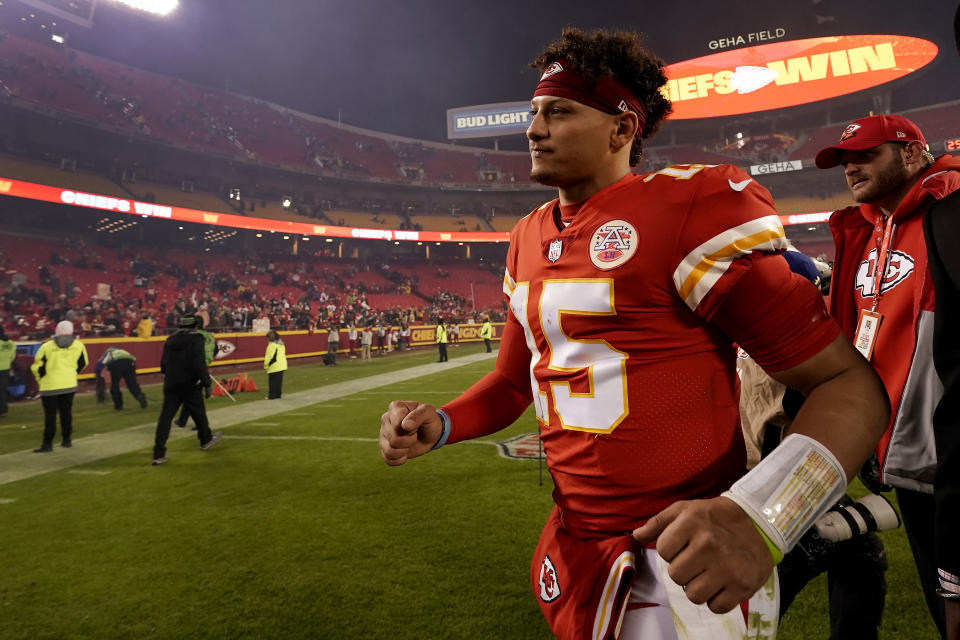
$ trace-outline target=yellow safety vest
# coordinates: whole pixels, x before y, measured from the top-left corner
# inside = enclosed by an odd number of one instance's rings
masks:
[[[62,391],[67,392],[76,390],[79,370],[83,369],[89,361],[85,346],[79,339],[75,339],[68,347],[59,347],[53,339],[43,343],[35,356],[31,369],[38,382],[40,393],[55,391]]]
[[[285,345],[281,340],[274,342],[270,342],[267,347],[264,362],[264,367],[268,374],[287,370],[287,365]]]

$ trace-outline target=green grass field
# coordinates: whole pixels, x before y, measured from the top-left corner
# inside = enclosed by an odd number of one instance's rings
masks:
[[[358,393],[223,427],[224,442],[204,453],[192,437],[170,441],[168,465],[151,468],[152,427],[159,411],[160,387],[145,387],[151,405],[142,411],[128,394],[124,412],[96,405],[91,394],[75,399],[75,449],[47,454],[67,461],[65,468],[0,485],[0,639],[111,638],[550,639],[527,581],[529,558],[551,504],[549,475],[540,487],[537,462],[503,459],[489,443],[536,430],[531,411],[513,426],[482,443],[452,446],[396,469],[382,463],[376,439],[380,416],[390,399],[415,399],[440,405],[492,368],[492,358],[414,378],[403,378],[387,386],[361,385]],[[890,562],[887,608],[881,639],[932,639],[937,636],[927,617],[903,531],[883,533]],[[285,375],[285,399],[298,392],[434,362],[435,351],[392,354],[372,361],[342,360],[340,366],[296,365]],[[0,472],[29,463],[31,454],[18,453],[39,445],[42,429],[40,404],[14,404],[0,427]],[[782,622],[780,638],[790,640],[828,638],[824,578],[809,585]],[[140,449],[72,467],[66,457],[89,453],[114,438],[133,435],[144,440]],[[265,405],[263,392],[238,395],[240,414]],[[478,345],[450,349],[452,361],[482,351]],[[224,397],[208,401],[210,411],[233,405]],[[263,390],[266,376],[258,372],[253,377]]]

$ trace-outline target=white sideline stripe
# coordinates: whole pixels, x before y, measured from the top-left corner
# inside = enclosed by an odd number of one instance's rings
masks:
[[[270,436],[248,435],[230,435],[227,439],[232,440],[242,439],[243,440],[284,440],[307,441],[342,441],[355,442],[374,443],[379,442],[378,438],[339,437],[329,436]],[[474,440],[468,440],[456,444],[478,444],[497,445],[498,443],[494,441]]]
[[[496,356],[496,352],[482,353],[459,357],[446,363],[430,363],[406,369],[365,377],[285,395],[281,399],[228,406],[207,412],[211,427],[218,430],[292,411],[301,410],[313,405],[420,377],[441,373],[447,370],[480,362]],[[152,448],[153,434],[156,425],[155,421],[112,432],[73,439],[73,449],[56,448],[50,453],[34,454],[31,449],[0,455],[0,485],[129,453]],[[189,438],[196,438],[196,432],[172,427],[168,442]]]
[[[0,498],[0,504],[8,504],[12,503],[16,501],[16,499],[10,498]]]
[[[84,475],[107,475],[111,473],[111,471],[95,470],[90,470],[72,469],[67,471],[68,473]]]
[[[433,390],[416,390],[415,393],[419,395],[429,395],[433,394],[440,395],[455,395],[462,392],[458,390],[441,391]],[[385,395],[396,394],[397,392],[393,390],[385,390],[381,391],[375,390],[369,390],[364,393],[364,395]]]

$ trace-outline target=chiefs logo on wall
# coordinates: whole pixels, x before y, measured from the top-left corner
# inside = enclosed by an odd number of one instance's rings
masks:
[[[561,594],[561,589],[559,579],[554,565],[549,555],[545,555],[541,565],[539,577],[540,597],[544,602],[551,602],[557,599]]]
[[[889,253],[887,269],[882,280],[880,289],[881,293],[885,293],[897,286],[910,276],[914,269],[914,259],[906,253],[892,249]],[[868,255],[868,259],[860,263],[857,273],[855,286],[862,298],[869,298],[874,296],[874,276],[877,260],[877,249],[872,249]]]
[[[213,359],[221,359],[226,358],[234,353],[237,347],[234,343],[226,340],[216,340],[216,352]]]

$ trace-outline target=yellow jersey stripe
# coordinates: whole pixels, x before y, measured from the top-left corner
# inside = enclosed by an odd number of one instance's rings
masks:
[[[773,215],[750,221],[721,233],[702,244],[687,255],[674,272],[674,283],[680,296],[692,311],[696,308],[726,271],[735,259],[749,254],[755,251],[770,252],[787,249],[785,233],[777,215]]]

